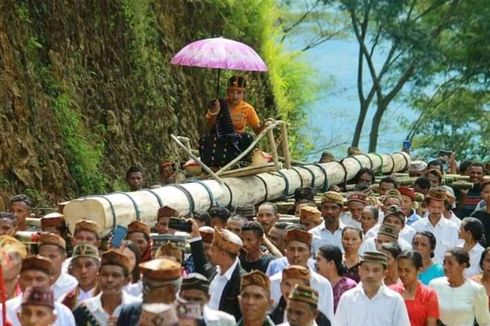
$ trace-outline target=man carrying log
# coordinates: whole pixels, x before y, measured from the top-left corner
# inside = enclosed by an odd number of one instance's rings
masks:
[[[482,198],[481,195],[481,185],[483,181],[485,171],[483,164],[477,162],[473,162],[470,166],[468,170],[469,178],[469,182],[473,183],[473,187],[470,189],[455,189],[455,193],[458,202],[456,215],[461,219],[465,217],[470,216]]]
[[[141,168],[137,166],[132,166],[127,170],[126,175],[126,182],[131,192],[132,191],[137,191],[142,189],[144,185],[144,179],[143,172]]]
[[[17,231],[23,231],[27,229],[26,220],[30,215],[30,208],[32,204],[31,200],[28,196],[23,194],[19,194],[12,197],[9,202],[9,211],[13,213],[17,220]]]

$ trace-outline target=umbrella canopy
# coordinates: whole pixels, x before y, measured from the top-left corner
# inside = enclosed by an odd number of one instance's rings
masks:
[[[220,69],[225,69],[247,71],[267,71],[267,67],[264,62],[256,52],[248,45],[221,37],[200,40],[190,43],[183,48],[172,58],[171,63],[177,65],[198,67]]]

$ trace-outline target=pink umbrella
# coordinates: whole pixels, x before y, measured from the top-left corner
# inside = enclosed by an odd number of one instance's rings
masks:
[[[172,58],[171,63],[178,65],[198,67],[218,69],[225,69],[247,71],[267,71],[267,67],[258,54],[251,48],[245,44],[221,37],[200,40],[190,43],[183,48]],[[218,70],[218,75],[217,96],[219,89],[219,78],[220,70]]]

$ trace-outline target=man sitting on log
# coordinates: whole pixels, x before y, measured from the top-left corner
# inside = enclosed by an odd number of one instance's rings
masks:
[[[207,124],[210,131],[210,135],[203,136],[200,141],[200,154],[202,162],[211,167],[217,168],[225,165],[243,152],[253,141],[252,135],[245,132],[246,127],[250,126],[257,135],[265,128],[266,124],[262,124],[253,106],[243,100],[245,94],[246,84],[246,80],[242,77],[233,76],[228,83],[227,98],[216,100],[211,103],[206,115]],[[243,161],[248,161],[245,157]]]

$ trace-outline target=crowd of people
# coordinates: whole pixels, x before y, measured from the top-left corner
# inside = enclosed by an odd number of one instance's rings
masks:
[[[173,207],[159,207],[152,226],[136,220],[128,225],[124,239],[116,244],[116,233],[105,235],[97,224],[88,219],[79,220],[70,232],[61,211],[40,217],[40,231],[29,230],[32,203],[27,195],[13,195],[6,211],[0,213],[0,237],[2,314],[11,325],[33,326],[62,325],[218,325],[290,325],[294,326],[355,325],[452,325],[457,326],[490,325],[490,248],[485,247],[490,231],[490,180],[485,178],[485,166],[476,162],[454,168],[468,177],[471,187],[452,187],[443,184],[445,167],[437,162],[413,161],[408,172],[415,180],[411,186],[399,186],[395,176],[387,176],[377,181],[373,171],[361,169],[350,186],[334,186],[322,195],[308,187],[296,189],[290,214],[284,214],[275,202],[265,202],[247,209],[214,206],[207,212],[194,212],[189,216],[182,216]],[[129,188],[134,191],[144,188],[145,182],[141,169],[131,168],[126,175]],[[187,232],[173,229],[171,221],[177,218],[189,225]],[[153,238],[155,234],[168,236],[168,240],[157,245]]]

